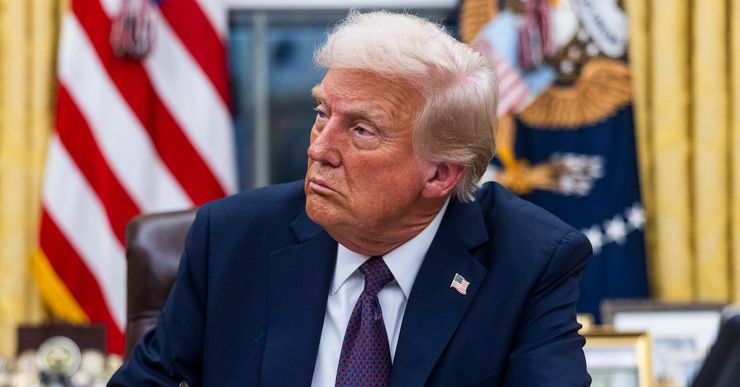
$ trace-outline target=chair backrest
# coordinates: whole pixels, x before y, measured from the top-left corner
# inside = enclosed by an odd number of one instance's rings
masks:
[[[195,217],[195,210],[138,216],[129,223],[126,230],[127,280],[127,311],[126,356],[128,357],[132,348],[146,332],[153,328],[158,319],[177,274],[178,267],[183,251],[187,232]]]

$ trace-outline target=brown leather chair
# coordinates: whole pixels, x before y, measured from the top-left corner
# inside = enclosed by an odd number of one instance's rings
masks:
[[[195,217],[195,210],[145,215],[134,218],[128,225],[126,231],[126,249],[128,273],[127,278],[127,311],[126,356],[143,335],[155,325],[176,277],[178,267],[183,251],[187,232]]]

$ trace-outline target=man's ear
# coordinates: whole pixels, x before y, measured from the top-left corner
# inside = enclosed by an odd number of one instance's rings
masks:
[[[466,167],[460,164],[445,162],[434,162],[430,167],[428,177],[422,190],[422,196],[429,198],[439,198],[446,197],[453,189],[466,171]]]

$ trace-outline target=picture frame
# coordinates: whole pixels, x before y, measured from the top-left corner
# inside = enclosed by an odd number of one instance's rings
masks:
[[[716,339],[722,319],[722,312],[728,305],[724,303],[699,303],[665,302],[643,299],[614,299],[604,301],[601,306],[601,316],[604,324],[611,327],[616,331],[647,331],[651,339],[652,349],[652,367],[655,381],[658,386],[688,386],[700,369],[710,348]]]
[[[588,371],[592,378],[592,387],[653,387],[651,341],[647,332],[619,332],[612,329],[594,326],[582,333],[586,340],[584,350]]]

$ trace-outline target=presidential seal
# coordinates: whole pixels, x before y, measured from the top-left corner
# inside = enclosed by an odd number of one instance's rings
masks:
[[[39,370],[43,373],[54,379],[60,378],[65,379],[72,375],[79,369],[81,361],[81,354],[80,349],[75,342],[66,337],[60,336],[55,336],[44,341],[39,348],[37,355],[37,365]]]

